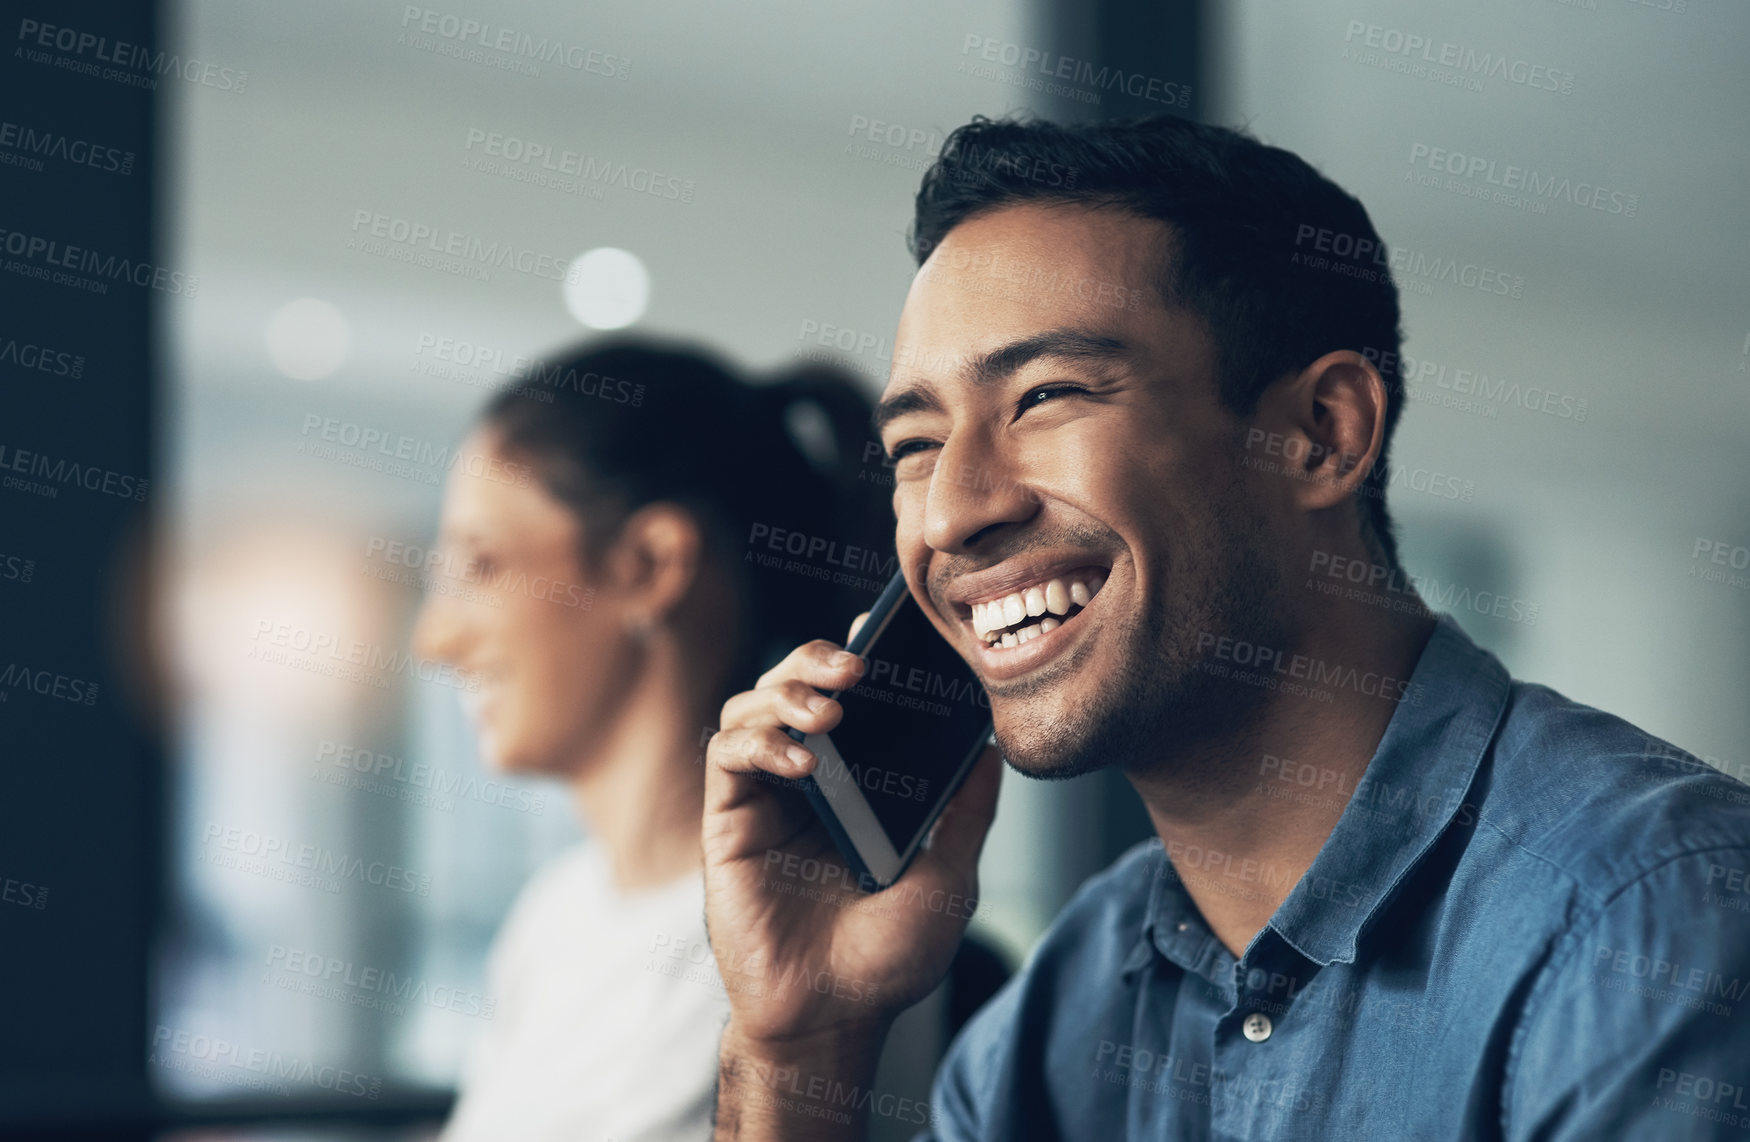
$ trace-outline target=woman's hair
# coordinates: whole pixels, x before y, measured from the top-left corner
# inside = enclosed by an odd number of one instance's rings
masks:
[[[514,385],[495,394],[482,415],[504,452],[530,464],[547,492],[573,509],[583,529],[584,558],[593,560],[635,510],[656,501],[678,504],[698,519],[705,541],[702,563],[718,566],[737,590],[741,638],[729,679],[738,689],[801,642],[820,637],[842,640],[851,618],[868,605],[893,567],[891,515],[883,508],[887,473],[871,443],[870,403],[850,374],[828,365],[801,364],[761,384],[748,383],[716,357],[698,348],[625,338],[591,345],[561,360],[534,363]]]

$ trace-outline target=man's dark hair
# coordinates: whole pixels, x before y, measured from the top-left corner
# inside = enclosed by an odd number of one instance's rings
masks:
[[[1248,414],[1271,383],[1337,348],[1363,352],[1381,370],[1387,393],[1384,446],[1361,489],[1361,531],[1387,566],[1397,567],[1397,549],[1385,503],[1387,454],[1404,396],[1396,373],[1401,341],[1399,299],[1386,265],[1385,250],[1362,204],[1289,151],[1266,145],[1242,132],[1164,115],[1125,121],[1078,124],[978,117],[951,133],[918,191],[910,243],[920,265],[953,228],[977,214],[1019,203],[1064,203],[1121,208],[1171,225],[1175,253],[1158,284],[1164,302],[1203,318],[1215,343],[1222,403],[1237,415]]]

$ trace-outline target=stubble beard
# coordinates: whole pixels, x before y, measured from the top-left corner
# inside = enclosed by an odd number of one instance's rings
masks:
[[[1213,507],[1210,542],[1185,544],[1206,569],[1190,591],[1150,596],[1140,617],[1127,617],[1100,637],[1117,641],[1119,667],[1085,699],[1075,702],[1071,714],[1054,719],[1021,706],[1021,714],[996,736],[1004,760],[1027,776],[1048,780],[1065,780],[1108,767],[1158,771],[1164,757],[1193,754],[1200,743],[1233,737],[1271,697],[1266,688],[1239,684],[1209,668],[1218,662],[1214,650],[1223,637],[1274,648],[1288,644],[1287,625],[1274,603],[1281,598],[1280,578],[1267,554],[1264,526],[1243,505],[1230,502]],[[1039,688],[1062,685],[1092,657],[1092,645],[1041,681]]]

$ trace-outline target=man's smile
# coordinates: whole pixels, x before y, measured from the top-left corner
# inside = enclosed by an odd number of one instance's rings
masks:
[[[945,611],[970,633],[974,648],[970,654],[981,676],[994,681],[1015,678],[1063,652],[1085,625],[1079,619],[1105,585],[1111,571],[1106,563],[1093,561],[1085,551],[1053,557],[1016,559],[987,570],[960,575],[941,595]]]
[[[1078,615],[1105,583],[1106,573],[1104,568],[1086,568],[1061,576],[1055,576],[1001,596],[970,603],[970,621],[974,631],[984,642],[987,648],[1012,648],[1049,632]]]

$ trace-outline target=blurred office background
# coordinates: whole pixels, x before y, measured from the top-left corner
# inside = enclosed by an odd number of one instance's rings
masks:
[[[9,910],[8,986],[29,991],[0,1085],[0,1129],[139,1132],[180,1121],[187,1137],[422,1136],[430,1132],[481,1018],[440,998],[483,994],[486,946],[529,872],[579,836],[565,791],[548,785],[491,795],[452,689],[399,666],[420,592],[408,571],[434,539],[445,454],[517,357],[545,358],[609,325],[702,341],[762,370],[808,355],[834,359],[880,387],[912,266],[903,239],[918,178],[947,132],[976,113],[1110,118],[1170,110],[1248,129],[1304,156],[1361,199],[1402,263],[1411,398],[1394,453],[1406,476],[1390,497],[1411,572],[1514,671],[1624,716],[1742,777],[1750,768],[1750,598],[1734,553],[1750,545],[1750,288],[1747,284],[1750,78],[1738,61],[1750,10],[1721,0],[1235,3],[903,3],[876,7],[522,2],[473,8],[169,0],[89,17],[99,34],[145,40],[221,69],[161,79],[153,92],[15,57],[4,82],[41,115],[82,115],[64,129],[140,137],[138,175],[86,191],[91,172],[0,171],[21,218],[95,217],[114,194],[122,241],[199,280],[198,291],[120,298],[53,297],[94,368],[77,393],[8,378],[26,413],[150,471],[150,511],[104,508],[69,561],[53,549],[75,506],[6,494],[19,549],[69,577],[2,600],[23,648],[50,646],[131,710],[70,752],[64,714],[8,701],[21,799],[1,876],[28,872],[57,893],[39,915]],[[1017,964],[1079,882],[1146,833],[1129,788],[1106,775],[1045,787],[1009,776],[984,864],[983,936]],[[232,858],[279,843],[396,866],[421,892],[345,878],[328,889],[249,875]],[[576,287],[504,266],[480,280],[452,256],[407,260],[402,225],[508,245],[578,265]],[[368,1099],[317,1081],[261,1091],[195,1041],[268,1051],[362,1078]],[[357,986],[312,995],[295,987],[309,959],[413,979],[428,1000],[361,1006]],[[464,19],[583,49],[539,64],[459,36]],[[364,643],[382,668],[343,678],[319,673],[321,642]],[[1491,195],[1507,167],[1535,170],[1556,192]],[[919,1040],[895,1082],[921,1091],[939,1044]],[[1513,283],[1505,295],[1441,275],[1441,260]],[[58,591],[91,612],[71,633],[51,621]],[[1040,76],[1052,59],[1090,64],[1079,82]],[[1104,67],[1143,78],[1127,91],[1086,80]],[[66,184],[93,199],[44,203],[44,187]],[[531,146],[577,165],[551,178]],[[41,308],[40,282],[6,282]],[[102,1024],[57,1032],[73,1010]]]

